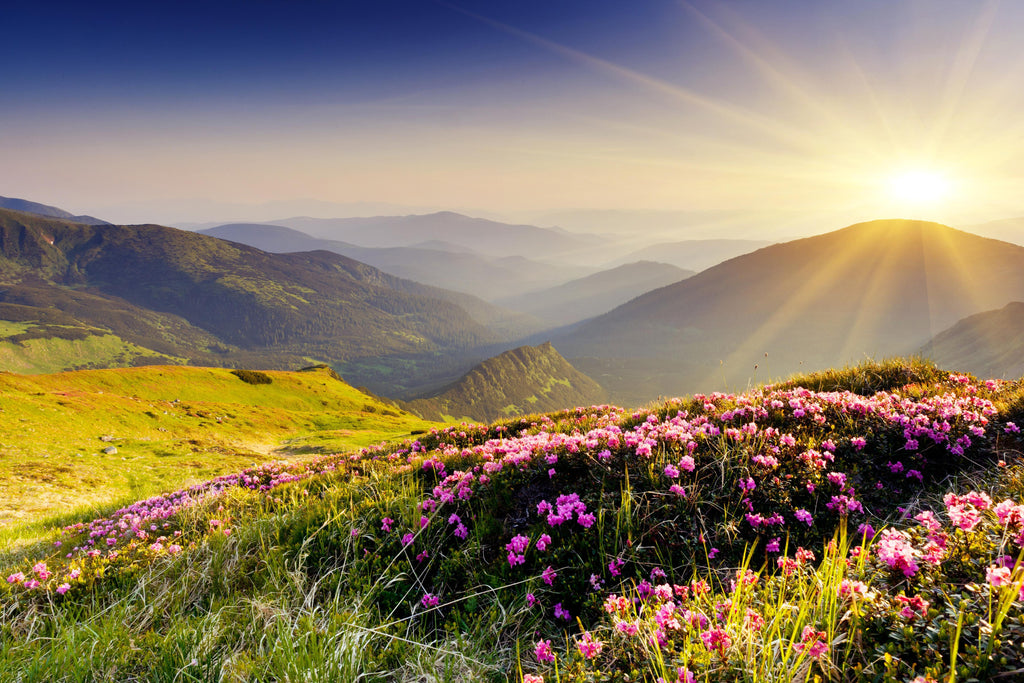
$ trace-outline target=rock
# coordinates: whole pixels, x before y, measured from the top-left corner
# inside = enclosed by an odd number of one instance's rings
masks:
[[[116,447],[110,446],[103,449],[103,453],[110,455],[117,454],[118,451]]]
[[[104,435],[99,437],[99,439],[103,442],[112,442],[116,439],[113,436],[109,435]]]

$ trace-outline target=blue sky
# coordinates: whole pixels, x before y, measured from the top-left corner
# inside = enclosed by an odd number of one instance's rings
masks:
[[[1024,11],[1017,3],[905,0],[844,2],[680,1],[366,1],[58,3],[14,1],[5,5],[5,39],[0,45],[0,150],[0,192],[125,221],[252,219],[268,201],[281,211],[336,214],[354,202],[463,210],[512,218],[573,209],[741,213],[783,231],[796,220],[822,224],[903,215],[963,223],[1020,215],[1023,61],[1018,54]],[[911,197],[893,195],[893,176],[942,177],[944,191]]]

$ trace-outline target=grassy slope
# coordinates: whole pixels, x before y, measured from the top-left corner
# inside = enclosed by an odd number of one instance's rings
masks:
[[[26,520],[80,506],[99,506],[130,497],[139,498],[297,452],[332,452],[364,446],[425,428],[429,424],[369,397],[322,370],[302,372],[267,372],[274,382],[265,386],[245,383],[225,369],[155,366],[142,368],[70,372],[50,375],[23,376],[0,372],[0,521]],[[118,449],[116,454],[102,453],[110,445]]]
[[[184,506],[145,536],[111,523],[99,536],[117,537],[118,556],[62,560],[66,548],[86,542],[88,529],[62,536],[66,547],[29,557],[0,558],[4,571],[40,575],[36,560],[49,562],[47,591],[0,584],[0,674],[23,681],[522,680],[522,672],[540,672],[549,681],[680,681],[679,666],[692,667],[700,681],[881,681],[1010,679],[1024,663],[1022,611],[1013,601],[1023,577],[991,594],[984,578],[998,555],[1019,553],[1018,523],[1004,533],[988,509],[976,532],[953,528],[942,511],[941,492],[985,488],[996,498],[1024,494],[1021,468],[1010,458],[1020,443],[1006,438],[1007,422],[1024,416],[1024,386],[985,385],[920,364],[896,362],[806,377],[764,393],[676,400],[632,413],[594,408],[486,426],[449,428],[405,445],[320,461],[312,470],[291,470],[304,480],[261,493],[259,485],[284,472],[248,473],[260,480]],[[897,515],[896,505],[935,510],[947,544],[941,564],[922,559],[913,576],[888,568],[877,548],[846,564],[846,544],[822,551],[839,517],[824,504],[842,488],[826,472],[847,477],[867,511],[850,521],[909,528],[904,542],[924,547],[925,527]],[[900,392],[898,411],[947,411],[952,437],[975,436],[964,457],[953,457],[944,443],[905,446],[904,425],[864,406],[893,405],[891,393]],[[778,527],[763,534],[750,526],[747,512],[784,514],[787,532],[782,552],[793,572],[774,571],[776,556],[763,547]],[[547,521],[536,505],[573,491],[594,517],[591,524]],[[603,652],[585,659],[576,645],[584,628],[605,644]],[[867,592],[853,601],[838,598],[842,578],[866,582]],[[670,609],[664,594],[651,596],[648,580],[681,586]],[[537,639],[551,640],[560,669],[534,656]],[[518,534],[530,539],[523,563],[505,561]],[[600,608],[609,593],[636,597],[610,615]],[[760,573],[755,583],[733,582],[739,564]],[[982,437],[968,427],[985,424],[974,410],[994,400]],[[834,449],[835,461],[821,468],[805,456]],[[665,469],[686,454],[694,456],[689,470],[668,474]],[[612,626],[623,621],[638,627],[641,636],[633,639]],[[702,638],[715,631],[730,638],[720,649]],[[664,621],[662,647],[652,647],[658,614]],[[894,461],[919,470],[920,481],[892,468]],[[821,563],[800,558],[796,545],[814,549]],[[736,430],[731,434],[693,430],[698,423]],[[900,598],[929,600],[924,611],[904,606]],[[778,455],[776,470],[753,459],[767,453]],[[813,525],[792,521],[805,508],[815,516]],[[755,438],[742,429],[759,409]],[[805,653],[813,642],[828,643],[823,655]],[[541,580],[545,566],[558,571],[551,584]],[[685,486],[686,497],[667,488],[673,480]],[[674,428],[680,410],[694,423]],[[1012,461],[1007,468],[988,467],[1000,456]],[[690,579],[709,582],[702,596]],[[555,617],[561,607],[572,612],[570,621]],[[766,622],[752,628],[749,610]],[[445,501],[440,481],[454,496]],[[54,591],[67,580],[66,596]]]
[[[575,369],[548,342],[534,347],[525,346],[504,352],[477,365],[456,382],[435,395],[404,402],[402,406],[428,419],[442,420],[465,419],[487,421],[520,415],[555,410],[567,406],[596,404],[606,400],[606,393],[594,380]]]

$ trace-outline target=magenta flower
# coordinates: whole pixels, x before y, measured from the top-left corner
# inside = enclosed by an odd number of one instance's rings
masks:
[[[386,533],[390,532],[392,529],[392,525],[395,521],[389,517],[382,518],[381,530]]]
[[[542,574],[542,578],[544,582],[548,585],[553,585],[553,580],[557,577],[557,573],[549,566],[543,570]]]
[[[570,622],[572,618],[570,613],[562,607],[562,603],[560,602],[555,605],[554,612],[554,616],[558,619],[562,619]]]
[[[551,544],[552,540],[548,534],[544,533],[540,537],[536,543],[536,547],[538,551],[542,552],[546,551],[547,547]]]
[[[425,593],[421,599],[421,604],[426,608],[436,607],[439,603],[439,597],[431,593]]]
[[[809,527],[813,525],[813,516],[807,511],[803,509],[798,509],[794,512],[794,516],[798,521],[806,523]]]
[[[403,546],[407,546],[413,543],[414,539],[414,535],[411,533],[406,533],[401,540]]]
[[[592,659],[598,656],[602,651],[604,645],[602,641],[594,639],[592,635],[589,631],[585,631],[582,640],[577,642],[577,646],[581,654],[585,659]]]
[[[534,654],[537,660],[543,662],[553,662],[555,658],[550,640],[539,640],[536,644],[534,650]]]

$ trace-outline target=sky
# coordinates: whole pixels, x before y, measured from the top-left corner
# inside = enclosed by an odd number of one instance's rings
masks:
[[[5,7],[0,63],[0,195],[37,201],[119,222],[196,222],[455,210],[490,217],[597,230],[675,231],[681,238],[715,231],[765,237],[832,230],[862,219],[904,217],[964,225],[1024,215],[1024,52],[1024,2],[972,0],[513,0],[345,0],[81,2],[10,0]]]

